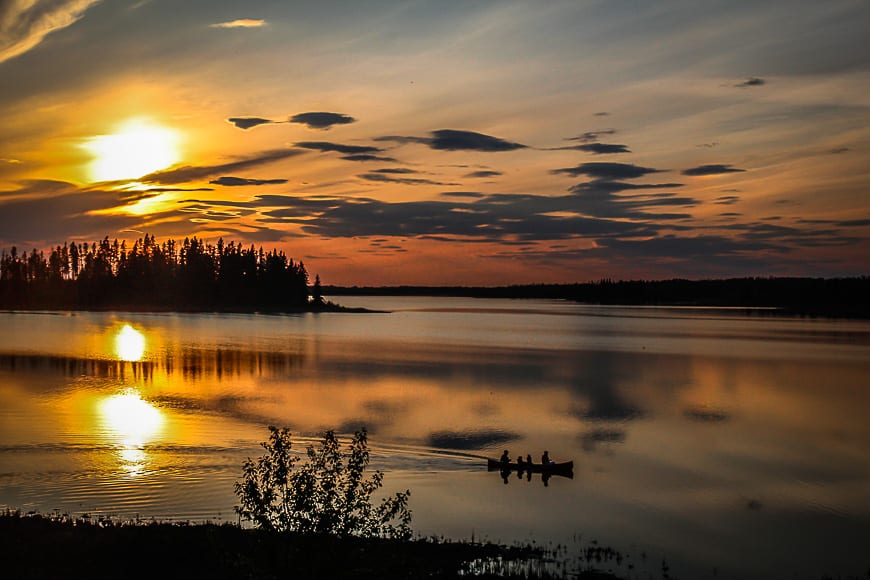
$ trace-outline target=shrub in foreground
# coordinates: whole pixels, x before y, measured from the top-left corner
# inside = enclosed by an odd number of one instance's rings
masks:
[[[265,530],[345,536],[411,538],[411,513],[408,507],[409,491],[400,492],[373,505],[371,495],[382,486],[383,473],[377,470],[367,479],[364,473],[369,463],[368,435],[364,429],[355,433],[347,453],[342,453],[340,444],[333,430],[326,431],[318,446],[310,445],[307,449],[307,461],[300,463],[298,455],[293,453],[290,429],[271,426],[269,440],[261,444],[267,453],[255,460],[249,459],[243,464],[243,480],[233,485],[241,503],[234,508],[240,517]]]

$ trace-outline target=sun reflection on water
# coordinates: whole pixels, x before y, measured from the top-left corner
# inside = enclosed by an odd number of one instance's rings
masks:
[[[131,362],[140,361],[144,354],[146,344],[145,335],[128,324],[125,324],[120,330],[115,337],[115,350],[117,355],[120,360]]]
[[[141,398],[140,394],[135,389],[103,399],[99,405],[99,412],[109,437],[117,446],[121,467],[131,475],[141,475],[149,459],[145,446],[159,436],[163,428],[164,418],[160,410]]]

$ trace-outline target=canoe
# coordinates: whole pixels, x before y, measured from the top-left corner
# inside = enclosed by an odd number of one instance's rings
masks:
[[[573,474],[573,461],[557,463],[552,463],[545,465],[538,463],[531,464],[524,462],[521,465],[516,463],[504,463],[492,459],[488,459],[488,471],[519,471],[560,475]]]

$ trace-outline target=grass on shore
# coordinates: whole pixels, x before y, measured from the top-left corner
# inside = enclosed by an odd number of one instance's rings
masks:
[[[205,578],[213,580],[228,578],[275,579],[280,578],[393,579],[424,578],[567,578],[565,570],[551,570],[546,552],[538,548],[422,539],[407,541],[268,532],[243,528],[230,524],[206,524],[184,525],[157,522],[117,521],[61,515],[26,515],[10,511],[0,515],[0,554],[3,577],[24,579],[75,578],[101,579],[115,578],[136,579]],[[619,580],[616,576],[593,570],[586,570],[569,576],[586,580]]]

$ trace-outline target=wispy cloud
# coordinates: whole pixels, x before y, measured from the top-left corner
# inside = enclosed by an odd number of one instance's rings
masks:
[[[373,170],[369,173],[389,174],[400,175],[415,174],[419,172],[413,169],[405,168],[382,168]]]
[[[618,132],[614,129],[602,129],[604,130],[589,131],[577,136],[565,139],[571,141],[579,141],[585,143],[590,143],[598,141],[603,136],[609,136]]]
[[[349,155],[342,156],[342,159],[350,161],[361,162],[399,162],[395,158],[383,156],[368,154],[351,154]]]
[[[347,145],[336,143],[321,141],[305,141],[295,143],[294,146],[306,149],[316,150],[323,152],[336,152],[348,155],[369,154],[379,153],[382,149],[372,146],[367,146]]]
[[[85,192],[73,184],[59,181],[35,180],[22,183],[23,187],[9,191],[0,191],[0,241],[13,243],[26,241],[47,240],[57,241],[61,238],[83,236],[95,236],[104,232],[124,229],[141,222],[142,218],[120,213],[112,213],[108,211],[157,194],[140,191],[135,195],[103,190],[89,190]]]
[[[141,181],[148,183],[168,184],[170,185],[194,181],[221,174],[243,170],[299,155],[300,151],[292,149],[279,149],[257,153],[251,156],[222,164],[207,166],[183,166],[155,172],[140,178]]]
[[[226,186],[256,186],[276,184],[283,184],[287,183],[288,179],[254,179],[231,176],[223,176],[209,182],[212,184]]]
[[[259,28],[267,25],[267,21],[260,19],[238,19],[230,21],[211,24],[210,27],[215,28],[231,29],[232,28]]]
[[[552,170],[551,173],[556,174],[562,173],[574,176],[585,175],[598,179],[629,179],[641,177],[647,174],[662,172],[662,170],[639,166],[632,164],[598,162],[582,163],[575,167],[563,168]]]
[[[45,37],[53,32],[64,29],[79,20],[92,5],[97,4],[100,0],[4,0],[0,5],[0,63],[25,53],[41,43]]]
[[[359,175],[360,178],[368,181],[384,183],[394,183],[406,185],[433,185],[446,186],[459,185],[456,183],[450,183],[421,178],[395,177],[389,174],[378,172],[371,172]]]

